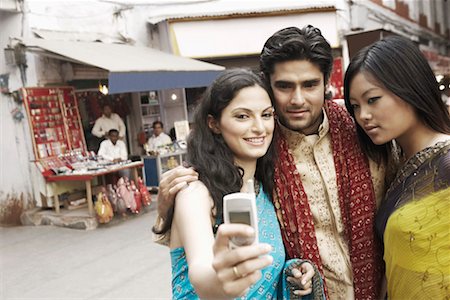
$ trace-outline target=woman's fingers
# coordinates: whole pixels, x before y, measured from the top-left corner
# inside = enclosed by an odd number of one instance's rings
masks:
[[[162,174],[159,186],[157,198],[158,206],[158,214],[164,218],[165,218],[169,209],[173,204],[176,194],[182,189],[190,182],[198,180],[198,173],[192,168],[187,168],[179,166]]]
[[[273,256],[267,255],[273,248],[267,244],[256,244],[234,248],[230,248],[229,243],[232,237],[252,238],[255,234],[254,229],[248,225],[242,224],[222,224],[218,229],[213,247],[214,257],[212,265],[219,279],[222,283],[223,290],[229,297],[236,297],[244,295],[250,286],[258,281],[261,277],[261,269],[270,265],[273,261]]]
[[[166,183],[172,184],[172,186],[182,181],[191,182],[189,181],[197,180],[198,178],[198,173],[192,168],[188,168],[181,166],[179,166],[166,172],[162,174],[161,178],[160,183],[162,182],[164,187]]]
[[[271,246],[267,244],[257,244],[253,245],[240,247],[233,249],[229,249],[222,251],[215,251],[215,257],[213,263],[213,268],[218,269],[228,268],[236,265],[241,264],[247,265],[246,262],[250,262],[254,259],[268,259],[263,257],[271,251]]]
[[[222,268],[236,265],[244,261],[267,254],[272,250],[272,247],[268,244],[261,243],[247,246],[237,247],[233,249],[229,249],[229,242],[232,237],[250,238],[254,237],[254,229],[248,225],[242,224],[222,224],[218,229],[213,247],[213,251],[215,256],[215,264],[217,268]]]
[[[232,237],[237,237],[252,238],[255,234],[254,230],[251,226],[243,224],[223,224],[219,226],[216,235],[216,237],[213,249],[215,253],[229,248],[229,242]]]
[[[233,297],[237,297],[242,296],[247,293],[248,290],[250,286],[256,283],[261,277],[261,271],[257,271],[253,272],[235,280],[224,282],[223,287],[224,292],[228,295]]]
[[[229,266],[221,268],[213,265],[213,267],[216,271],[219,278],[222,282],[227,281],[235,281],[248,276],[249,275],[261,270],[266,267],[272,264],[273,260],[273,257],[269,255],[266,255],[252,259],[247,260],[239,264],[233,266]]]

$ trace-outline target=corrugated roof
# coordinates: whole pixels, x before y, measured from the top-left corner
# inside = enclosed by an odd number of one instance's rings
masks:
[[[108,44],[96,42],[82,42],[36,39],[27,39],[22,42],[28,47],[37,47],[77,61],[113,72],[132,72],[155,71],[186,71],[223,70],[224,67],[189,58],[178,56],[147,47],[132,46],[123,44]]]
[[[148,23],[155,24],[165,20],[169,20],[187,18],[220,17],[241,15],[256,14],[270,13],[294,11],[298,10],[317,9],[335,8],[335,0],[329,0],[302,1],[298,0],[283,0],[279,1],[273,0],[217,0],[208,2],[176,5],[170,5],[155,7],[148,16]]]
[[[196,87],[209,85],[220,72],[226,68],[221,66],[193,59],[162,52],[155,49],[121,44],[109,44],[94,42],[79,42],[55,40],[33,39],[28,39],[21,42],[29,49],[38,48],[79,63],[90,65],[109,71],[109,88],[111,93],[143,91],[158,89],[185,87]]]

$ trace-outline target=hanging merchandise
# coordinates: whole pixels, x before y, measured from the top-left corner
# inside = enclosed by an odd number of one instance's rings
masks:
[[[72,87],[58,87],[48,88],[36,87],[34,88],[21,88],[21,95],[24,102],[30,126],[34,151],[37,160],[48,157],[57,156],[73,151],[86,151],[86,147],[84,135],[81,124],[80,117],[74,91]]]
[[[104,188],[103,188],[101,192],[97,195],[97,201],[95,205],[95,210],[98,222],[101,223],[108,223],[112,220],[113,216],[113,210],[111,205],[106,195],[106,192]]]

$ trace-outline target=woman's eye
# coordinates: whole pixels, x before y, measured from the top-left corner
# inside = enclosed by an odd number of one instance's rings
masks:
[[[241,114],[234,116],[238,119],[246,119],[250,116],[244,114]]]
[[[372,97],[370,98],[369,98],[367,102],[369,103],[367,104],[371,104],[375,102],[382,97]]]
[[[264,118],[267,118],[268,119],[272,117],[273,117],[273,113],[271,112],[267,112],[269,113],[265,113],[261,116]]]
[[[360,107],[359,106],[358,104],[351,104],[351,108],[354,110],[355,110]]]

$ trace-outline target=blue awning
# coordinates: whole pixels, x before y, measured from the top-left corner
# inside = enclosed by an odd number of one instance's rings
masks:
[[[203,71],[164,71],[142,72],[109,72],[109,93],[116,93],[142,91],[156,90],[176,88],[202,87],[207,86],[219,75],[221,71]]]
[[[122,44],[108,44],[96,42],[87,42],[52,40],[37,39],[31,39],[21,42],[29,49],[38,48],[49,52],[63,59],[97,67],[109,71],[109,93],[136,92],[174,88],[201,87],[209,85],[225,68],[221,66],[163,52],[152,48],[126,45]]]

